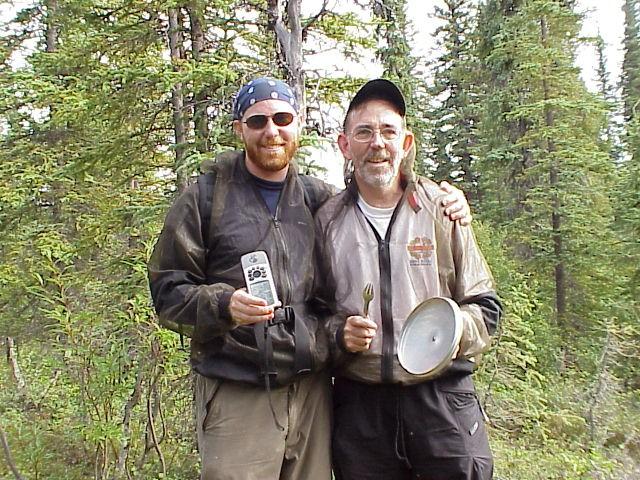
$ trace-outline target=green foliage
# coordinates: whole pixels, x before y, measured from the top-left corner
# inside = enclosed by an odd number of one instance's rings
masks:
[[[502,217],[508,212],[507,224],[513,229],[514,239],[532,268],[545,273],[541,283],[555,298],[558,321],[582,325],[590,315],[593,319],[607,301],[606,292],[614,289],[608,268],[615,253],[611,246],[617,243],[611,229],[612,210],[609,195],[613,181],[613,164],[599,145],[599,136],[604,120],[603,103],[587,92],[580,81],[573,62],[579,18],[568,9],[554,2],[534,1],[525,4],[520,11],[505,19],[491,52],[487,58],[487,67],[498,70],[508,64],[509,85],[490,84],[484,121],[487,153],[494,151],[499,143],[503,149],[486,156],[483,169],[493,167],[492,176],[481,179],[482,195],[493,199],[493,205],[502,210],[501,214],[492,209],[487,213]],[[502,191],[501,185],[511,186],[512,193]]]
[[[637,0],[624,0],[623,10],[625,14],[624,47],[625,52],[621,77],[622,99],[624,106],[624,113],[626,121],[630,121],[637,117],[637,113],[640,100],[640,44],[639,5]]]
[[[614,404],[629,418],[636,418],[637,405],[624,399],[638,394],[635,382],[625,383],[637,376],[636,331],[631,326],[637,317],[638,302],[626,290],[632,280],[626,242],[630,234],[615,228],[615,217],[629,215],[631,205],[612,192],[624,188],[623,196],[636,198],[637,185],[618,186],[619,167],[600,141],[606,119],[603,100],[585,91],[573,64],[580,20],[564,2],[540,0],[503,5],[489,0],[481,9],[476,52],[483,66],[483,106],[478,127],[479,189],[481,216],[497,227],[508,258],[496,264],[490,258],[500,258],[491,246],[484,246],[495,271],[507,309],[502,335],[482,372],[482,380],[491,371],[495,382],[490,385],[489,407],[493,407],[496,456],[506,460],[498,465],[498,476],[510,478],[623,478],[623,471],[633,472],[633,446],[637,440],[637,428],[633,424],[618,442],[622,449],[610,451],[617,415],[606,414]],[[524,273],[529,290],[513,287],[510,281],[516,271]],[[527,451],[514,456],[512,447],[526,437]],[[528,370],[531,378],[523,378],[517,367]],[[535,473],[525,473],[529,464],[537,465]],[[508,278],[499,274],[506,264]],[[615,215],[613,205],[623,207]]]
[[[251,76],[280,72],[263,12],[266,2],[169,2],[45,0],[17,14],[0,39],[0,161],[0,333],[16,340],[15,358],[26,384],[20,389],[10,364],[1,362],[0,417],[16,465],[26,478],[153,478],[190,479],[198,476],[188,360],[176,334],[158,327],[148,294],[146,263],[170,201],[204,159],[239,144],[230,131],[230,100],[240,84]],[[457,12],[439,12],[446,21],[439,33],[445,51],[435,65],[434,96],[454,92],[431,115],[438,177],[447,175],[469,154],[464,173],[472,172],[464,187],[474,200],[475,229],[496,281],[506,312],[493,347],[485,356],[476,374],[481,398],[492,421],[490,428],[498,478],[511,479],[633,478],[640,449],[640,343],[638,298],[640,217],[640,129],[637,121],[626,121],[622,155],[611,157],[601,138],[608,124],[606,98],[585,92],[573,63],[580,21],[565,1],[484,1],[475,19],[463,0],[447,1]],[[422,60],[411,57],[411,26],[406,17],[404,0],[379,3],[370,23],[355,15],[330,12],[303,21],[306,31],[305,54],[331,48],[356,61],[365,50],[378,47],[386,74],[400,83],[411,103],[410,127],[425,136],[425,83],[415,71]],[[307,92],[313,110],[343,104],[365,79],[339,75],[329,77],[308,73]],[[566,268],[566,313],[562,321],[556,316],[556,265]],[[168,11],[178,12],[182,51],[170,59]],[[330,130],[312,114],[311,132],[302,139],[303,146],[319,145]],[[192,15],[202,22],[206,38],[202,52],[191,49]],[[300,157],[302,170],[317,172],[312,156]],[[626,80],[634,78],[630,52],[624,67]],[[0,461],[0,478],[11,478],[6,465]],[[176,126],[182,121],[185,137],[178,141]],[[636,37],[627,35],[626,48],[631,50]],[[179,96],[183,106],[177,111],[172,101]],[[196,124],[204,119],[207,129],[197,130]],[[547,21],[545,42],[540,20]]]
[[[605,332],[592,332],[574,340],[569,356],[590,356],[591,362],[580,361],[580,365],[566,366],[566,333],[548,320],[554,315],[545,293],[525,264],[516,261],[510,246],[508,229],[496,229],[486,224],[476,224],[475,229],[479,242],[494,275],[505,314],[493,347],[485,356],[476,374],[481,400],[490,419],[492,447],[496,461],[496,476],[508,479],[532,479],[623,478],[621,471],[631,474],[637,466],[632,462],[639,440],[638,387],[625,388],[624,381],[637,375],[623,368],[629,358],[637,362],[637,334],[634,328],[620,327],[611,322]]]
[[[429,110],[427,115],[430,126],[430,167],[436,179],[445,179],[463,189],[471,201],[476,201],[478,196],[477,188],[478,178],[474,148],[477,142],[475,135],[474,126],[477,122],[478,100],[478,62],[473,53],[472,20],[473,6],[469,0],[448,0],[443,8],[435,7],[435,18],[441,22],[435,33],[441,53],[432,65],[433,72],[433,84],[429,89],[429,103],[434,106]]]
[[[376,46],[374,40],[370,34],[371,25],[365,23],[353,13],[338,14],[334,12],[328,12],[326,15],[322,16],[315,27],[316,33],[314,34],[317,38],[321,36],[325,39],[315,38],[323,43],[331,42],[337,45],[345,59],[358,59],[362,49],[372,49]],[[309,45],[310,53],[314,53],[318,48]]]

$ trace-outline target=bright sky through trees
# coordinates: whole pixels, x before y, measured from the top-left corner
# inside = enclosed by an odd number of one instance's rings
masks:
[[[586,12],[582,31],[583,37],[595,36],[599,33],[603,37],[606,47],[607,63],[612,82],[618,83],[623,56],[622,47],[624,16],[622,9],[622,0],[578,0],[577,4],[580,11]],[[435,5],[443,5],[442,0],[408,0],[408,12],[416,30],[416,35],[414,41],[417,51],[429,58],[434,57],[433,49],[435,45],[433,35],[433,31],[436,27],[433,21],[429,22],[424,21],[427,16],[432,14]],[[595,74],[597,62],[595,46],[585,45],[579,49],[577,62],[581,66],[583,79],[590,90],[595,90]],[[419,17],[420,21],[416,21]]]

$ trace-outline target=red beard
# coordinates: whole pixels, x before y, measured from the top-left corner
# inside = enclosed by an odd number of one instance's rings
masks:
[[[273,172],[281,170],[286,167],[294,156],[298,147],[298,143],[297,139],[289,142],[277,139],[265,144],[255,145],[245,145],[247,155],[256,166],[264,170]],[[262,147],[271,145],[282,146],[284,148],[273,151],[265,151]]]

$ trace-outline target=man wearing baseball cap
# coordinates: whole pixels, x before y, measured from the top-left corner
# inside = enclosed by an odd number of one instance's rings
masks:
[[[223,153],[206,169],[210,172],[188,188],[172,205],[149,264],[150,288],[160,320],[193,327],[190,357],[196,380],[195,398],[198,443],[202,464],[201,479],[331,479],[329,377],[324,369],[329,352],[321,320],[311,306],[315,266],[313,257],[314,233],[313,213],[333,193],[331,188],[319,180],[298,174],[294,160],[301,128],[298,115],[299,104],[291,88],[280,80],[265,77],[252,80],[238,91],[233,108],[233,129],[245,145],[242,151]],[[272,305],[246,291],[240,256],[257,250],[267,254],[280,304]],[[466,204],[463,209],[451,214],[465,216]]]
[[[441,203],[442,190],[432,181],[415,175],[412,169],[415,151],[414,137],[405,124],[406,105],[401,91],[390,81],[379,79],[366,83],[352,99],[338,141],[342,154],[353,166],[346,179],[347,189],[326,202],[316,214],[316,235],[323,291],[319,294],[334,313],[328,322],[328,333],[334,359],[334,428],[332,444],[335,477],[339,480],[353,479],[386,480],[421,478],[432,480],[484,480],[492,477],[493,464],[482,414],[471,376],[480,353],[487,349],[502,312],[490,273],[470,228],[446,218]],[[438,378],[428,379],[405,371],[398,361],[398,337],[409,314],[419,303],[434,297],[445,297],[457,303],[461,311],[462,337],[444,361],[450,364]],[[365,288],[370,282],[374,289]]]

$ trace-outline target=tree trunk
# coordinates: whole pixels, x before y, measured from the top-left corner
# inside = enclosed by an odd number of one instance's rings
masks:
[[[554,256],[554,271],[556,306],[556,315],[558,324],[563,325],[566,313],[566,282],[565,267],[563,257],[563,240],[561,231],[562,221],[560,210],[560,200],[557,191],[559,185],[557,160],[555,159],[554,154],[556,147],[553,141],[549,139],[547,141],[547,152],[550,158],[550,164],[549,181],[552,192],[552,213],[551,217],[552,231],[552,237]],[[549,128],[554,125],[554,114],[553,110],[547,104],[545,107],[545,125]],[[542,44],[546,47],[548,39],[548,26],[545,18],[540,19]],[[544,100],[547,101],[551,98],[546,73],[543,77],[543,82]]]
[[[48,53],[52,53],[57,50],[57,46],[59,34],[59,28],[56,17],[58,6],[58,0],[48,0],[45,4],[47,9],[45,37],[46,44],[45,51]]]
[[[44,23],[45,53],[56,53],[60,32],[60,27],[58,21],[58,0],[45,0],[46,14]],[[56,221],[60,221],[62,210],[62,203],[63,189],[60,181],[53,181],[51,185],[51,189],[48,193],[49,201],[51,205],[51,212]],[[44,132],[44,137],[49,145],[56,144],[65,133],[61,130],[50,125]],[[49,119],[53,120],[55,113],[54,105],[51,101],[47,106]],[[57,162],[60,167],[64,167],[64,161],[59,157]]]
[[[195,144],[197,150],[201,153],[205,153],[209,151],[208,139],[209,135],[208,114],[207,115],[208,99],[206,91],[203,87],[197,91],[194,96],[194,106]],[[205,40],[200,7],[196,1],[192,1],[187,8],[190,23],[191,41],[191,48],[194,61],[197,63],[201,62],[202,55],[205,50]]]
[[[188,176],[182,167],[184,162],[187,138],[186,135],[186,124],[184,116],[184,102],[183,87],[181,82],[177,82],[173,87],[171,99],[173,114],[172,113],[175,141],[175,165],[174,170],[177,177],[176,181],[178,193],[182,193],[188,184]],[[179,64],[184,58],[182,27],[182,16],[179,8],[172,8],[168,10],[169,24],[169,30],[168,34],[171,60],[175,71],[179,71],[180,67]]]
[[[6,435],[0,424],[0,442],[2,445],[3,451],[8,465],[16,480],[24,480],[24,479],[18,470],[13,459],[11,452]]]
[[[126,470],[126,465],[129,453],[131,437],[131,419],[133,410],[140,400],[142,392],[142,385],[144,377],[144,362],[139,362],[135,386],[124,408],[123,425],[123,441],[120,448],[116,468],[114,474],[114,478],[122,478],[122,477]]]
[[[301,125],[305,125],[306,121],[305,82],[302,66],[302,28],[300,14],[301,0],[289,0],[287,4],[287,13],[288,29],[282,18],[282,0],[268,0],[268,9],[269,29],[274,32],[277,43],[278,58],[286,73],[287,81],[294,91],[299,103],[300,110],[299,114]]]
[[[21,394],[24,392],[26,385],[19,366],[16,356],[14,339],[11,337],[6,337],[6,350],[7,360],[11,374],[12,378],[15,382],[17,387],[18,393]]]

